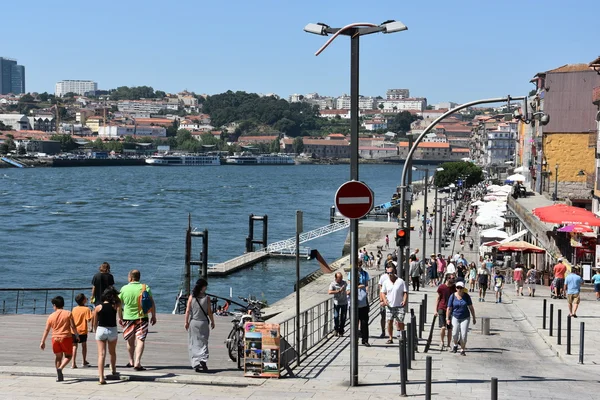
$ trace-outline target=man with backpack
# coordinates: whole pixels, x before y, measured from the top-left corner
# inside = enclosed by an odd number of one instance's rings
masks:
[[[153,325],[156,323],[156,309],[151,290],[149,286],[140,283],[140,279],[141,275],[139,270],[131,270],[128,276],[129,283],[122,288],[119,297],[122,303],[121,313],[119,314],[120,323],[123,327],[123,336],[127,344],[129,356],[129,362],[126,367],[132,367],[137,371],[142,371],[146,369],[141,365],[141,359],[144,349],[145,340],[148,334],[149,322]],[[150,320],[148,314],[152,314]]]

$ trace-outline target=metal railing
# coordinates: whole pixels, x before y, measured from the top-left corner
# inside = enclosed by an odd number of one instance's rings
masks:
[[[299,243],[301,244],[320,237],[348,228],[351,220],[345,219],[310,231],[299,234]],[[296,244],[295,238],[288,239],[273,243],[269,245],[264,249],[259,250],[262,251],[266,251],[269,253],[278,252],[287,248],[295,248]]]
[[[90,291],[90,286],[81,288],[0,288],[1,314],[47,314],[53,311],[51,301],[53,297],[60,295],[64,297],[65,301],[65,308],[72,309],[76,304],[74,299],[77,293],[81,292],[86,293]]]
[[[281,365],[286,369],[292,366],[297,357],[306,357],[311,349],[317,345],[331,333],[334,328],[333,307],[333,299],[330,298],[305,310],[300,313],[301,340],[300,345],[300,353],[298,356],[298,346],[296,346],[296,316],[291,317],[279,323],[281,340],[280,345],[280,355]],[[367,297],[369,304],[379,299],[379,288],[378,286],[379,276],[373,278],[369,281]],[[347,324],[351,323],[348,317]]]

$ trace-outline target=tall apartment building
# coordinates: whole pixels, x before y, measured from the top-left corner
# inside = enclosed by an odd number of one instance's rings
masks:
[[[55,96],[60,97],[67,93],[75,93],[82,96],[89,95],[95,95],[95,93],[98,89],[98,84],[95,82],[87,80],[64,80],[56,83],[55,90]]]
[[[372,97],[365,97],[361,96],[359,99],[359,109],[366,110],[373,110],[375,107],[375,99]],[[336,99],[336,109],[351,109],[351,97],[346,95],[342,95]]]
[[[0,57],[0,94],[21,94],[25,93],[25,67],[17,64],[17,61],[13,59]]]
[[[396,100],[408,98],[410,97],[409,89],[388,89],[386,93],[386,99],[389,100]]]

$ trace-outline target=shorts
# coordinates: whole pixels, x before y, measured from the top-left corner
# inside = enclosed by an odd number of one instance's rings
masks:
[[[446,326],[446,309],[441,309],[439,310],[438,311],[438,327],[441,328],[445,328]]]
[[[54,354],[59,354],[63,353],[69,357],[72,355],[73,339],[72,337],[64,337],[56,338],[52,337],[52,348]]]
[[[518,288],[522,288],[523,286],[523,281],[515,281],[515,286]]]
[[[580,302],[580,297],[579,293],[575,294],[567,294],[568,305],[569,304],[579,304]]]
[[[123,336],[125,340],[129,340],[134,334],[138,340],[145,341],[147,336],[149,327],[148,318],[144,318],[142,319],[132,320],[128,320],[124,321],[125,325],[123,332]]]
[[[595,285],[594,283],[594,291],[596,292],[600,292],[600,283],[596,283]]]
[[[111,341],[111,342],[117,340],[118,336],[118,334],[117,327],[106,327],[98,326],[96,331],[95,338],[98,341],[106,341],[104,340]]]
[[[78,343],[86,343],[87,341],[88,335],[86,334],[79,334],[79,340],[76,339],[75,335],[72,336],[72,339],[75,346]]]
[[[555,287],[557,291],[559,291],[563,289],[564,285],[564,278],[556,278],[555,281]]]
[[[502,288],[500,287],[494,286],[494,291],[497,292],[502,293]]]
[[[400,323],[403,323],[405,315],[405,312],[404,307],[389,307],[389,305],[386,309],[386,320],[388,321],[392,321],[394,320]]]

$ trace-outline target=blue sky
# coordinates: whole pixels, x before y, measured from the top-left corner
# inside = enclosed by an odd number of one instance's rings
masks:
[[[410,88],[412,96],[427,97],[430,103],[449,100],[460,102],[509,94],[522,96],[534,87],[529,82],[535,73],[570,63],[589,62],[600,54],[600,1],[580,0],[575,7],[565,0],[503,0],[427,1],[379,0],[375,1],[337,0],[248,0],[210,1],[187,0],[157,1],[153,0],[59,1],[31,0],[27,2],[2,1],[2,37],[0,41],[0,56],[15,58],[26,67],[27,91],[53,92],[55,82],[64,79],[88,79],[97,81],[102,89],[126,86],[148,85],[171,93],[186,89],[200,93],[215,94],[231,89],[263,93],[274,92],[286,98],[289,94],[314,92],[335,96],[349,92],[349,40],[341,36],[317,58],[313,53],[325,42],[325,38],[302,32],[308,22],[324,22],[334,27],[353,22],[382,22],[388,19],[399,19],[409,27],[408,31],[388,35],[376,34],[361,39],[361,95],[384,95],[387,88]]]

